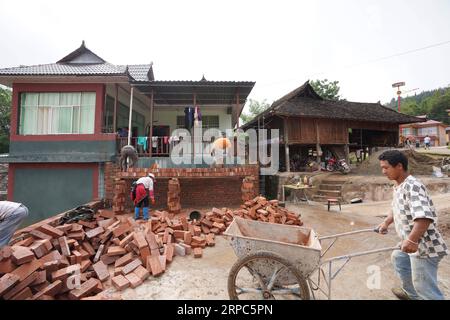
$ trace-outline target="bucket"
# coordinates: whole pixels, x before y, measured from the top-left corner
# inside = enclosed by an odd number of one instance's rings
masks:
[[[201,213],[198,211],[192,211],[191,213],[190,211],[189,218],[191,220],[200,220],[201,216]]]

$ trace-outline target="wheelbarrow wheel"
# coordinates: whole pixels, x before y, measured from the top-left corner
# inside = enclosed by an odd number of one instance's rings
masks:
[[[248,300],[262,299],[266,300],[285,299],[295,299],[310,300],[310,295],[309,288],[305,279],[296,268],[286,259],[274,253],[270,252],[261,251],[256,253],[248,255],[235,263],[230,270],[228,278],[228,292],[231,300],[247,299]]]

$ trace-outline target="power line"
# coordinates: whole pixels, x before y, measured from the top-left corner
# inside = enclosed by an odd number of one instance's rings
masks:
[[[429,45],[424,47],[413,49],[406,51],[386,56],[363,62],[345,66],[341,67],[334,68],[335,70],[338,69],[346,69],[364,65],[373,63],[392,58],[409,54],[428,49],[448,44],[450,43],[450,40],[446,40],[448,41],[445,41]],[[283,80],[265,84],[263,84],[259,87],[273,86],[273,85],[287,82],[292,81],[297,79],[285,79],[287,80]],[[314,76],[325,73],[325,71],[320,71],[322,72],[317,72],[309,75],[308,77],[309,79],[313,77]]]

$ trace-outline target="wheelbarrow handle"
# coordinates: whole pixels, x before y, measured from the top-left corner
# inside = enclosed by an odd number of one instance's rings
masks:
[[[375,227],[364,229],[353,231],[343,233],[332,235],[327,236],[319,237],[319,240],[334,238],[338,238],[338,237],[350,235],[359,233],[370,232],[374,232],[379,233],[379,228],[377,227],[379,226]],[[384,234],[386,233],[381,233]]]

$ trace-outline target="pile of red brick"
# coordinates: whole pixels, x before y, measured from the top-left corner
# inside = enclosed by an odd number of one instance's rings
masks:
[[[110,210],[99,210],[94,221],[80,221],[55,227],[49,224],[44,224],[28,232],[25,238],[12,246],[3,247],[0,256],[0,299],[81,299],[95,295],[103,291],[104,285],[108,283],[112,273],[111,284],[119,290],[129,287],[135,288],[151,275],[158,276],[162,274],[175,255],[183,256],[193,253],[196,258],[201,257],[203,248],[215,245],[213,233],[202,234],[201,221],[189,221],[183,217],[171,220],[167,211],[153,211],[151,220],[137,222],[122,215],[117,216]],[[219,209],[214,209],[215,213],[208,214],[208,219],[217,216]],[[216,224],[221,233],[225,228],[225,224]],[[80,285],[76,286],[77,280]]]
[[[195,258],[202,257],[204,247],[215,245],[215,235],[221,234],[231,223],[234,216],[275,223],[303,225],[298,216],[279,206],[277,200],[268,200],[260,196],[247,201],[237,210],[214,208],[199,220],[190,221],[185,217],[176,217],[171,219],[167,211],[154,211],[149,221],[137,221],[124,215],[117,215],[112,211],[100,209],[93,220],[55,226],[55,221],[42,223],[24,233],[24,238],[10,247],[6,246],[0,250],[0,299],[92,299],[101,298],[98,294],[111,284],[119,291],[129,287],[136,288],[151,275],[160,276],[176,255],[183,256],[193,254]]]

